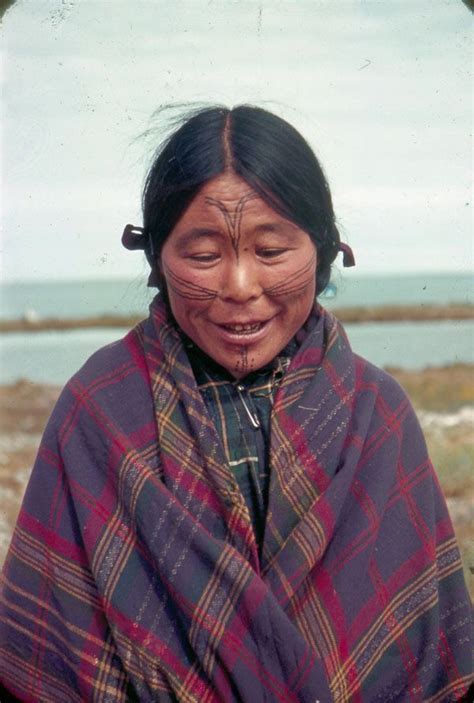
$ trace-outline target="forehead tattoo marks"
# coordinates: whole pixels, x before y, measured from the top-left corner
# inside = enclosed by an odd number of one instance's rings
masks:
[[[205,197],[205,202],[209,205],[216,207],[220,210],[224,217],[231,242],[237,258],[239,255],[239,244],[241,236],[241,224],[243,213],[246,203],[259,197],[256,193],[250,192],[242,197],[238,202],[236,207],[233,213],[229,212],[226,206],[219,200],[209,197]]]
[[[305,290],[308,286],[314,282],[314,267],[316,260],[316,254],[313,255],[309,262],[299,269],[278,283],[265,289],[264,287],[264,292],[271,297],[275,297],[293,295],[297,295]]]
[[[218,291],[206,288],[184,278],[179,276],[166,266],[165,271],[168,278],[168,284],[172,291],[181,297],[192,300],[212,300],[218,295]]]

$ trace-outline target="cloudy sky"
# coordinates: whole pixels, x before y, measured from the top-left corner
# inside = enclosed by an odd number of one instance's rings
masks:
[[[140,191],[150,156],[164,132],[166,122],[155,111],[169,103],[255,103],[271,109],[292,122],[312,144],[327,173],[343,235],[356,251],[359,272],[464,271],[472,267],[471,138],[472,108],[472,15],[459,0],[136,0],[17,0],[3,17],[2,174],[2,280],[133,277],[146,270],[141,254],[122,251],[119,240],[125,223],[141,224]]]

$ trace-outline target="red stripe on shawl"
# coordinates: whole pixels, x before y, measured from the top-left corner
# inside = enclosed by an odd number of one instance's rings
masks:
[[[134,328],[126,335],[123,341],[134,361],[136,366],[135,367],[150,386],[150,381],[148,367],[143,350],[142,342],[136,328]]]
[[[30,533],[42,538],[45,544],[61,556],[67,557],[74,562],[82,565],[88,568],[88,563],[83,550],[78,548],[77,545],[59,536],[55,530],[45,526],[35,518],[22,510],[18,519],[18,524]],[[32,632],[35,632],[38,642],[42,642],[42,645],[38,644],[36,652],[36,662],[34,665],[36,673],[35,682],[41,682],[41,676],[38,674],[43,671],[43,659],[49,655],[46,645],[48,640],[47,636],[42,635],[42,630],[44,630],[43,622],[46,622],[46,618],[41,619],[41,611],[47,608],[38,608],[36,615],[37,621],[32,628]],[[50,592],[51,586],[48,578],[43,577],[40,588],[38,592],[38,601],[48,602],[51,594]]]
[[[330,379],[331,383],[331,387],[336,395],[342,400],[347,407],[352,408],[354,401],[354,394],[348,395],[348,390],[351,390],[353,382],[351,374],[347,380],[349,383],[349,389],[346,387],[346,383],[341,381],[341,371],[336,369],[336,367],[326,358],[323,363],[323,369]]]
[[[432,561],[422,546],[420,549],[408,559],[395,571],[391,575],[385,583],[385,589],[392,597],[397,595],[413,581],[414,574],[419,577]],[[367,631],[381,613],[379,600],[376,592],[374,595],[369,599],[355,618],[352,623],[349,634],[349,642],[350,646],[355,646],[359,640]]]
[[[41,538],[44,543],[59,555],[70,559],[80,565],[88,568],[88,561],[82,548],[78,547],[76,543],[67,540],[60,536],[55,530],[48,527],[29,514],[23,509],[18,518],[18,525],[31,534]]]
[[[130,360],[113,370],[96,378],[89,385],[83,385],[78,379],[78,377],[73,377],[66,387],[77,401],[73,403],[71,408],[66,415],[58,433],[58,438],[61,444],[66,444],[70,433],[75,429],[77,416],[84,403],[84,397],[92,394],[95,390],[99,390],[110,385],[116,384],[135,372],[134,363]]]
[[[291,360],[291,370],[296,371],[306,367],[317,367],[321,363],[323,348],[313,348],[309,347],[305,349],[300,347],[297,355]]]
[[[448,514],[444,514],[436,523],[435,530],[436,528],[436,540],[438,544],[441,544],[454,536],[451,520]]]
[[[401,658],[407,677],[407,682],[406,689],[408,690],[409,700],[415,702],[420,699],[412,694],[412,689],[421,690],[420,683],[418,676],[416,662],[405,628],[400,631],[399,634],[394,636],[394,631],[398,629],[398,622],[393,614],[388,613],[384,621],[390,633],[391,641],[391,646],[397,646],[400,652]],[[385,583],[382,577],[377,566],[375,559],[372,558],[369,563],[368,572],[373,582],[375,593],[381,605],[381,611],[384,611],[392,602],[394,593],[389,587],[390,579]]]
[[[385,422],[381,423],[378,429],[370,436],[366,438],[365,446],[365,450],[358,463],[358,470],[365,466],[372,458],[375,452],[379,450],[385,442],[388,436],[393,433],[400,439],[402,424],[411,407],[407,399],[400,402],[396,409],[390,413],[390,416],[385,416]]]
[[[183,471],[182,466],[167,456],[166,461],[166,469],[167,481],[170,486],[173,481],[179,482],[179,486],[180,490],[190,491],[195,499],[200,502],[204,503],[211,508],[217,513],[223,513],[224,509],[221,501],[213,488],[201,478],[187,471]]]
[[[38,703],[37,694],[33,697],[26,693],[24,688],[21,689],[17,688],[9,679],[8,684],[8,691],[6,688],[5,691],[7,697],[0,698],[1,703]],[[4,695],[4,690],[2,686],[2,682],[0,679],[0,694]],[[15,697],[8,697],[8,694]]]
[[[402,421],[405,420],[408,414],[412,409],[411,405],[407,397],[403,398],[395,409],[390,405],[388,403],[387,399],[379,392],[376,399],[376,410],[380,413],[382,424],[390,428],[400,441],[402,441],[405,435],[405,429],[402,425]]]
[[[119,430],[117,426],[111,422],[107,415],[100,407],[90,393],[90,389],[94,387],[97,391],[102,384],[97,385],[93,384],[87,387],[82,386],[77,380],[71,384],[71,390],[75,394],[78,401],[76,405],[81,407],[94,421],[96,425],[111,442],[111,448],[119,451],[120,457],[127,453],[133,445],[130,443],[130,435]],[[122,376],[114,378],[114,382],[120,382],[129,373],[126,373]],[[106,383],[104,381],[105,387],[111,385],[110,380]]]
[[[307,664],[304,658],[303,661],[296,662],[294,671],[287,674],[284,681],[279,681],[270,671],[266,670],[261,671],[255,666],[250,666],[254,661],[252,654],[248,664],[258,678],[267,686],[271,678],[274,680],[273,686],[278,685],[285,688],[288,692],[288,698],[282,698],[279,694],[278,699],[298,702],[300,697],[292,690],[297,684],[301,687],[307,679],[315,662],[315,654],[308,649]],[[240,640],[251,622],[251,611],[253,606],[257,612],[254,593],[249,593],[247,588],[241,596],[242,601],[246,607],[245,609],[250,615],[246,620],[240,614],[239,619],[240,626],[237,631]],[[252,579],[252,585],[256,584],[257,591],[261,590],[261,582],[257,579]],[[238,646],[238,642],[236,642],[236,648],[235,653],[242,659],[242,652]],[[256,603],[259,607],[260,602]]]
[[[48,447],[44,445],[41,445],[38,452],[38,456],[42,459],[54,469],[61,472],[63,466],[60,457]]]
[[[369,524],[369,531],[373,531],[380,523],[380,517],[377,511],[376,505],[362,483],[356,478],[355,478],[350,488],[350,491],[361,508],[362,511],[365,515]]]
[[[431,480],[435,475],[433,468],[429,459],[425,459],[408,474],[404,473],[397,476],[397,480],[390,492],[387,504],[388,507],[392,507],[409,489],[410,491],[427,478],[427,473]]]
[[[146,641],[148,654],[154,654],[159,660],[165,664],[167,668],[183,681],[187,678],[187,685],[190,685],[188,676],[189,670],[189,665],[183,664],[166,643],[161,640],[157,635],[138,623],[135,619],[131,620],[109,602],[104,604],[106,613],[110,621],[114,622],[124,636],[136,646],[138,655],[143,641]],[[202,687],[202,679],[194,679],[195,685],[186,690],[199,698],[202,697],[203,692]],[[206,688],[206,701],[220,703],[220,698],[213,695],[211,699],[208,694],[212,694],[212,689]]]
[[[328,567],[331,574],[335,575],[346,566],[347,562],[360,553],[365,550],[368,545],[376,537],[378,528],[382,519],[375,511],[370,516],[365,510],[363,502],[357,494],[357,492],[352,491],[360,504],[366,513],[370,523],[368,527],[360,532],[333,561]],[[399,501],[402,496],[401,485],[405,486],[411,489],[426,479],[427,472],[431,472],[431,465],[429,461],[425,461],[413,473],[403,478],[391,491],[386,505],[386,509],[394,506]],[[433,539],[426,541],[426,547],[431,544],[434,557],[435,549]],[[360,494],[360,483],[358,491]]]
[[[93,399],[94,394],[100,391],[120,383],[129,376],[135,374],[135,369],[131,362],[127,362],[127,365],[122,366],[113,373],[107,374],[100,377],[90,384],[84,385],[77,380],[72,379],[70,386],[71,390],[75,396],[78,406],[85,407],[84,401]]]
[[[444,630],[441,630],[439,634],[438,650],[441,659],[446,668],[446,670],[453,673],[452,679],[460,678],[461,674],[452,655],[452,651],[449,645],[449,643]]]
[[[400,491],[400,498],[404,500],[406,510],[410,520],[412,528],[415,530],[419,538],[432,558],[435,556],[435,541],[434,536],[426,522],[426,521],[416,503],[411,491],[404,484],[403,479],[406,475],[400,460],[397,467],[397,475],[399,479]]]
[[[298,442],[294,447],[295,452],[301,465],[307,468],[307,475],[309,479],[315,483],[319,495],[322,494],[329,484],[331,477],[327,475],[323,465],[319,462],[310,446],[299,421],[294,419],[288,412],[279,416],[279,424],[284,434],[294,442]]]
[[[105,504],[102,500],[102,496],[98,497],[88,492],[86,488],[70,477],[68,477],[72,495],[78,503],[86,507],[90,514],[91,518],[96,517],[103,523],[109,521],[111,514],[111,510],[107,508]]]
[[[316,502],[313,507],[313,512],[317,512],[317,520],[322,526],[327,540],[327,535],[331,535],[335,524],[335,517],[332,508],[323,495]],[[306,560],[298,568],[288,575],[285,574],[285,583],[280,581],[278,590],[273,585],[273,594],[280,603],[286,603],[288,599],[287,586],[289,585],[294,589],[295,584],[299,583],[302,577],[308,570],[308,564]]]
[[[335,638],[338,643],[338,652],[345,660],[350,652],[346,641],[347,626],[346,617],[332,579],[328,571],[318,564],[318,568],[311,574],[313,578],[316,591],[324,604],[324,608],[327,616],[331,623],[331,632],[336,634]],[[306,590],[304,596],[298,598],[296,611],[302,610],[310,594],[310,590]],[[327,669],[331,670],[330,663]],[[331,653],[328,654],[329,658],[331,658]]]
[[[57,478],[53,492],[50,507],[50,512],[49,527],[52,529],[56,529],[60,526],[63,513],[68,504],[68,493],[64,489],[65,478],[64,471],[62,468],[57,474]]]
[[[288,677],[287,682],[289,688],[294,689],[301,688],[307,679],[313,665],[315,661],[315,657],[309,648],[308,648],[303,659],[299,663],[294,672]]]
[[[129,433],[128,435],[133,445],[137,447],[143,447],[149,445],[153,442],[156,443],[157,439],[157,435],[156,424],[155,420],[154,420]]]
[[[274,696],[272,700],[284,703],[298,703],[299,699],[296,693],[288,689],[288,682],[277,679],[271,671],[262,668],[255,656],[244,647],[242,637],[246,635],[251,622],[252,609],[257,612],[267,593],[259,580],[252,580],[244,594],[245,605],[244,612],[248,612],[249,617],[245,618],[235,610],[232,619],[228,622],[220,640],[218,659],[221,665],[219,669],[213,672],[213,681],[210,689],[206,686],[207,697],[215,689],[220,693],[218,697],[210,699],[206,697],[206,701],[214,700],[218,703],[227,699],[222,697],[223,692],[229,689],[226,672],[232,673],[232,668],[239,659],[247,666],[252,673]],[[139,647],[141,642],[146,638],[148,651],[155,654],[162,662],[184,680],[189,670],[172,653],[169,647],[153,633],[128,618],[108,602],[105,606],[106,614],[114,616],[110,619],[116,623],[127,637]],[[196,603],[186,600],[181,593],[174,589],[171,583],[163,580],[172,598],[188,616],[192,617],[199,612]],[[211,621],[210,615],[203,612],[200,615],[201,626],[211,633],[216,623]],[[190,690],[201,698],[202,695],[202,680],[197,680],[196,686]],[[300,675],[301,664],[297,662],[296,674]]]
[[[188,492],[192,494],[194,499],[201,504],[205,504],[208,510],[210,507],[216,515],[227,516],[231,513],[232,535],[241,537],[243,543],[251,549],[252,544],[249,545],[249,536],[253,537],[253,531],[248,521],[244,515],[241,517],[236,513],[242,509],[239,505],[230,510],[224,507],[220,498],[213,487],[206,483],[203,479],[196,476],[187,471],[183,471],[181,466],[167,456],[165,459],[165,465],[164,470],[171,483],[176,479],[179,483],[179,489],[180,493],[184,493]],[[254,570],[259,574],[259,564],[257,559],[255,559]],[[182,498],[175,495],[176,500],[182,504]],[[192,510],[188,509],[187,512],[195,519]],[[201,527],[207,531],[203,524]]]
[[[299,699],[296,693],[290,690],[288,681],[277,679],[273,673],[267,669],[263,669],[259,661],[255,661],[255,656],[243,646],[243,638],[251,625],[253,613],[258,614],[259,609],[266,597],[266,589],[258,577],[251,576],[250,580],[240,596],[239,601],[243,606],[241,610],[233,610],[232,616],[228,621],[219,641],[219,660],[225,664],[227,670],[230,672],[239,658],[265,686],[276,696],[273,700],[288,701],[298,703]],[[205,611],[201,611],[193,601],[189,601],[179,592],[174,589],[171,583],[167,583],[167,587],[176,602],[188,616],[194,618],[198,614],[201,627],[212,633],[218,621],[213,618]],[[213,675],[216,688],[219,678],[223,684],[223,672],[215,672]],[[300,675],[301,664],[297,662],[295,671],[287,676],[291,679],[293,675]],[[285,689],[287,693],[281,692],[277,689]]]

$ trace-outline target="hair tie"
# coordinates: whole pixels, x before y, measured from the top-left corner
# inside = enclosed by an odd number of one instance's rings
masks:
[[[124,247],[129,250],[144,250],[150,265],[151,269],[147,284],[148,287],[159,287],[160,280],[155,259],[155,252],[152,237],[143,227],[127,224],[124,229],[121,240]]]
[[[145,250],[148,244],[147,237],[143,228],[129,224],[127,224],[124,229],[121,240],[123,246],[129,250]]]
[[[344,243],[339,243],[339,249],[343,254],[343,267],[351,267],[355,266],[355,258],[353,252],[351,248],[348,244]]]

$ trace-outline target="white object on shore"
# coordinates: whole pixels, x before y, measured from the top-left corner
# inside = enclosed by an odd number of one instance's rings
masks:
[[[38,323],[41,319],[41,317],[39,313],[33,308],[29,308],[24,311],[23,316],[23,320],[29,323],[33,324]]]
[[[447,413],[431,412],[422,410],[418,410],[417,414],[421,424],[425,428],[449,428],[464,424],[474,426],[474,407],[469,405],[468,406],[464,406],[454,413]]]

